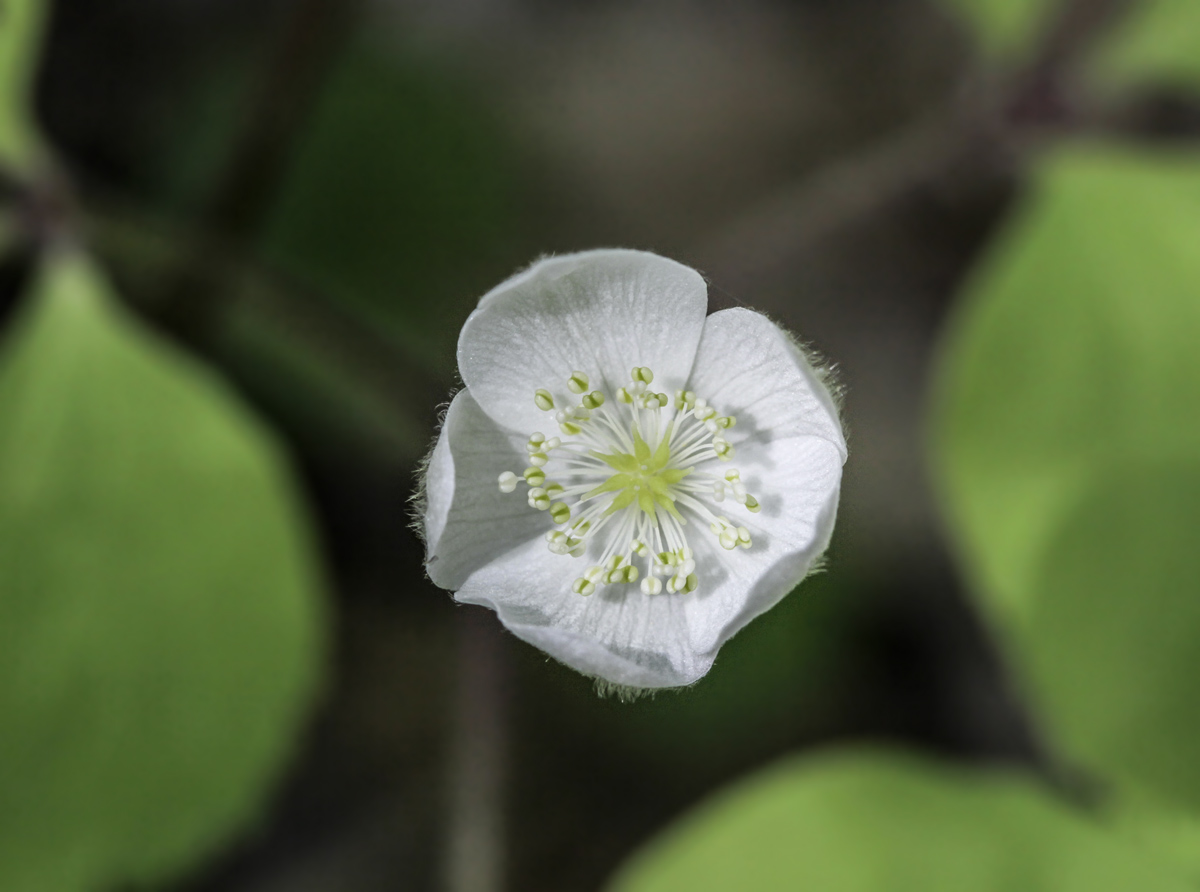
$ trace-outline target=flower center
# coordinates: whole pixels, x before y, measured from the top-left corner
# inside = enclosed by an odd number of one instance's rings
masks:
[[[521,475],[506,471],[499,476],[499,488],[508,494],[524,481],[530,507],[548,512],[556,528],[545,535],[550,552],[579,559],[597,542],[598,560],[573,581],[572,591],[589,596],[599,585],[640,583],[646,595],[695,591],[699,584],[693,552],[687,541],[689,518],[705,523],[724,549],[752,546],[750,532],[712,509],[728,497],[755,514],[761,504],[745,489],[735,468],[719,473],[709,463],[731,461],[735,450],[722,434],[736,423],[690,391],[676,391],[673,399],[650,388],[655,375],[648,367],[634,367],[630,385],[618,389],[612,402],[600,391],[588,392],[589,377],[575,370],[565,385],[574,398],[540,389],[533,395],[537,407],[555,415],[562,437],[534,432],[526,444],[530,464]]]

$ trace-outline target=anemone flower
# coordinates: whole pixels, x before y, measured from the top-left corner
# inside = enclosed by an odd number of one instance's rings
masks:
[[[708,672],[722,643],[789,593],[810,572],[828,545],[834,524],[846,447],[837,409],[823,376],[786,332],[760,313],[736,307],[707,315],[707,284],[695,270],[657,255],[631,250],[600,250],[543,259],[486,294],[461,330],[457,359],[465,387],[454,396],[425,469],[420,513],[430,578],[462,603],[488,606],[511,632],[574,669],[619,688],[648,689],[688,685]]]

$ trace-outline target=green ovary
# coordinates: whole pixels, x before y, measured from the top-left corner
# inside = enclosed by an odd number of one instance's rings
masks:
[[[633,430],[634,454],[623,453],[607,454],[596,451],[590,453],[617,472],[602,484],[584,495],[580,501],[585,501],[610,492],[618,493],[604,513],[609,515],[636,503],[639,508],[653,520],[657,520],[656,511],[661,507],[683,524],[687,521],[681,516],[675,506],[671,488],[691,473],[693,469],[667,468],[670,458],[671,425],[664,431],[657,448],[652,451],[635,424]]]

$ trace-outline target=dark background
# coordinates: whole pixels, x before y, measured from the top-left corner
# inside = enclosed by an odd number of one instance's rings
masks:
[[[976,760],[1040,761],[1036,735],[946,553],[924,467],[923,404],[939,328],[963,277],[1020,192],[1022,163],[1031,146],[1084,126],[1168,139],[1195,131],[1196,115],[1167,96],[1143,97],[1097,121],[1062,76],[1063,47],[1049,42],[1035,64],[1003,74],[985,70],[963,28],[939,7],[919,0],[600,1],[596,0],[60,0],[54,9],[37,106],[70,182],[29,200],[31,215],[49,230],[66,214],[79,219],[122,292],[155,326],[214,363],[281,433],[303,478],[330,568],[337,644],[330,679],[299,759],[259,828],[178,888],[191,891],[432,889],[441,886],[456,816],[455,779],[484,753],[484,777],[499,781],[506,885],[524,891],[595,890],[631,850],[713,789],[785,753],[849,740],[887,739]],[[713,308],[742,303],[768,312],[838,365],[851,449],[829,568],[727,645],[711,674],[694,688],[627,703],[597,697],[591,683],[502,632],[491,613],[459,607],[423,578],[421,545],[408,526],[414,467],[431,439],[439,405],[453,388],[456,332],[481,293],[540,254],[607,245],[651,249],[700,268],[710,280]],[[19,257],[5,265],[0,310],[8,308],[29,266]]]

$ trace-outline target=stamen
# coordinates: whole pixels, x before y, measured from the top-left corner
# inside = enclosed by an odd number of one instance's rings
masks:
[[[589,391],[590,377],[575,369],[566,381],[566,390],[579,397],[578,405],[558,404],[550,390],[538,389],[533,398],[539,409],[553,413],[563,438],[532,432],[526,443],[529,465],[520,476],[507,470],[497,477],[501,492],[511,493],[522,480],[529,487],[526,498],[531,508],[546,512],[557,528],[546,533],[547,547],[553,554],[579,558],[590,552],[599,559],[571,584],[572,591],[582,596],[592,595],[599,586],[639,584],[645,596],[696,592],[702,581],[686,535],[689,517],[703,521],[725,550],[753,547],[751,532],[707,507],[732,500],[752,514],[762,510],[759,501],[748,492],[735,468],[716,475],[704,467],[713,461],[731,461],[735,450],[723,434],[737,422],[691,391],[676,390],[673,397],[650,389],[655,374],[648,366],[633,367],[628,385],[617,389],[612,404],[601,390]]]

